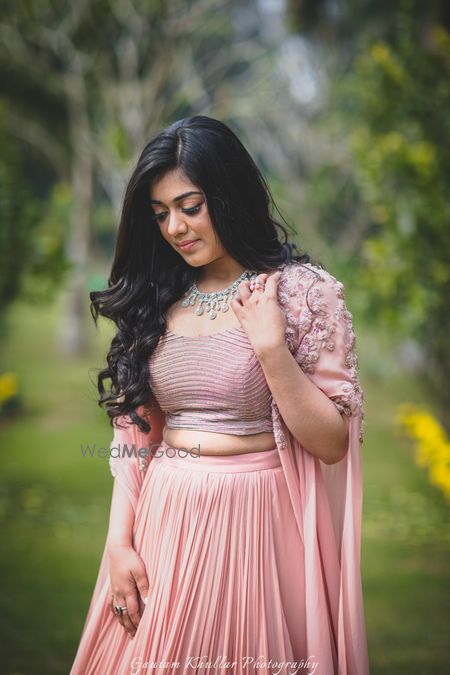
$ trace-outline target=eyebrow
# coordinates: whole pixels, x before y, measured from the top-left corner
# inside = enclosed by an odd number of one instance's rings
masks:
[[[196,194],[202,194],[201,192],[195,191],[190,191],[182,194],[178,196],[173,199],[173,202],[177,202],[188,196]],[[150,202],[152,203],[164,205],[162,204],[164,203],[158,200],[151,199]]]

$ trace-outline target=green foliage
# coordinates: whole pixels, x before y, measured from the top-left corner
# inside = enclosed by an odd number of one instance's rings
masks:
[[[115,121],[105,126],[104,135],[104,139],[105,145],[111,157],[122,166],[128,166],[132,159],[132,148],[126,135],[125,130],[120,124]]]
[[[98,199],[93,205],[91,221],[92,231],[91,245],[93,258],[104,259],[107,264],[113,257],[116,242],[117,232],[117,219],[110,202],[103,199]]]
[[[16,150],[8,140],[4,128],[2,107],[0,119],[0,140],[2,148],[2,153],[0,159],[0,323],[4,329],[4,314],[6,306],[12,302],[19,292],[19,283],[21,272],[25,264],[25,252],[28,247],[29,235],[32,229],[35,216],[34,204],[30,201],[26,183],[23,178],[19,157]]]
[[[376,323],[381,322],[402,334],[415,336],[425,355],[424,379],[441,410],[446,426],[450,429],[450,392],[448,385],[450,374],[450,219],[450,200],[448,190],[450,174],[450,36],[442,26],[428,23],[426,30],[415,15],[400,12],[395,34],[391,42],[377,39],[368,44],[356,57],[349,72],[335,85],[332,107],[336,112],[328,120],[332,132],[341,135],[341,143],[345,144],[344,162],[321,167],[313,182],[316,199],[323,199],[322,216],[333,211],[333,231],[338,230],[336,218],[361,228],[358,278],[362,288],[366,289],[367,318]]]
[[[68,229],[69,216],[71,205],[71,195],[69,186],[64,183],[55,183],[46,202],[41,204],[41,211],[34,229],[32,246],[30,247],[27,268],[24,272],[21,288],[21,299],[31,303],[47,303],[56,293],[70,266],[64,251],[65,240]]]
[[[17,297],[34,302],[41,300],[47,301],[51,293],[67,268],[63,251],[63,240],[66,227],[67,199],[67,191],[62,186],[56,185],[49,200],[38,199],[32,191],[25,170],[25,158],[19,153],[19,146],[13,144],[6,133],[3,121],[3,109],[0,109],[0,140],[2,147],[2,154],[0,158],[0,336],[6,333],[6,314],[8,308]]]

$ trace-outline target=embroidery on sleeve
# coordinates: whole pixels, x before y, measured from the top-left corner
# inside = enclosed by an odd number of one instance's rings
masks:
[[[139,455],[138,462],[138,467],[141,472],[145,473],[148,467],[148,464],[149,460],[147,452],[146,453],[144,457],[140,456]]]
[[[275,401],[272,398],[272,411],[273,431],[276,444],[281,450],[285,450],[287,446],[287,440],[284,432],[281,425],[280,419],[280,415],[278,407]]]
[[[299,323],[298,314],[300,303],[298,302],[299,294],[306,294],[309,284],[310,270],[302,264],[291,263],[284,265],[278,288],[278,296],[286,318],[285,339],[291,353],[295,353],[298,342],[298,321]]]
[[[359,439],[362,444],[364,435],[364,395],[359,381],[358,370],[358,358],[356,350],[356,339],[352,322],[352,315],[346,306],[345,301],[343,284],[334,278],[331,274],[320,268],[316,268],[319,272],[319,276],[315,276],[307,291],[307,304],[302,310],[298,322],[298,335],[304,334],[297,349],[293,353],[295,359],[306,373],[315,373],[323,349],[333,353],[339,340],[343,341],[340,346],[344,348],[344,365],[349,381],[341,384],[342,394],[330,396],[338,411],[348,417],[360,415],[361,421]],[[329,282],[329,297],[324,293],[323,282]],[[300,293],[305,288],[301,286]]]

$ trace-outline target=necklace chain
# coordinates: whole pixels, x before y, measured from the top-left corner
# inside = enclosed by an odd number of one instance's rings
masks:
[[[200,292],[195,281],[189,289],[184,294],[180,305],[184,308],[195,306],[198,299],[199,303],[194,312],[198,317],[206,313],[211,320],[215,319],[219,311],[225,312],[229,310],[229,303],[234,298],[238,291],[238,286],[243,280],[247,279],[252,280],[259,274],[255,271],[245,270],[231,285],[219,291],[207,293]]]

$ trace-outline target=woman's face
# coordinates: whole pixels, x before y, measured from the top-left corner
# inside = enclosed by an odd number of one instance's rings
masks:
[[[197,267],[205,265],[221,257],[229,257],[218,239],[210,218],[204,193],[188,179],[182,170],[177,169],[164,175],[161,179],[150,186],[150,198],[155,219],[163,237],[186,261],[189,265]],[[184,246],[180,246],[184,242],[195,242]]]

